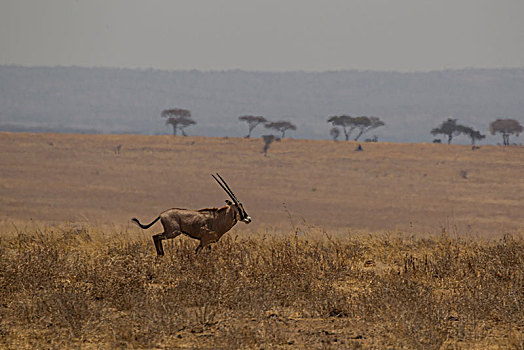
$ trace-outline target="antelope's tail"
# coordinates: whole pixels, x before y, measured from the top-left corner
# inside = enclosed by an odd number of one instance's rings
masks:
[[[135,222],[139,227],[143,229],[147,229],[151,227],[154,224],[160,219],[160,216],[159,216],[150,223],[146,225],[141,224],[137,218],[132,218],[131,222],[132,221]]]

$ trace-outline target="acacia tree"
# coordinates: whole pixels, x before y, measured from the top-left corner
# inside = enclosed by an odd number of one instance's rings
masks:
[[[514,133],[518,137],[523,130],[523,126],[516,120],[507,118],[509,119],[498,119],[489,124],[489,129],[492,135],[495,135],[496,132],[502,134],[503,140],[503,145],[509,145],[509,136]]]
[[[351,134],[356,128],[359,131],[354,140],[358,140],[363,134],[371,130],[380,127],[386,124],[377,117],[368,117],[366,116],[354,117],[347,115],[342,115],[340,116],[332,116],[328,118],[327,122],[332,124],[334,127],[339,126],[343,129],[345,136],[345,140],[348,141]]]
[[[240,119],[238,120],[247,122],[249,130],[247,135],[244,137],[249,138],[250,138],[252,130],[257,126],[262,123],[266,123],[268,121],[263,116],[259,116],[245,115],[246,116],[241,116],[237,118]]]
[[[173,128],[173,135],[176,136],[177,134],[177,130],[180,130],[183,136],[187,136],[184,130],[185,127],[196,124],[196,122],[191,117],[191,113],[189,110],[176,108],[174,109],[167,109],[161,112],[161,117],[167,118],[166,125],[171,125]]]
[[[466,135],[470,137],[472,145],[474,146],[476,141],[479,141],[485,138],[486,136],[480,133],[481,132],[473,129],[473,128],[461,125],[457,125],[457,130],[461,133]]]
[[[273,129],[282,133],[281,138],[285,138],[285,132],[288,130],[295,130],[297,129],[295,125],[288,121],[279,121],[275,122],[269,122],[265,124],[265,128]]]
[[[360,117],[354,118],[353,122],[357,129],[359,129],[359,132],[355,138],[355,142],[356,141],[365,133],[371,130],[379,127],[384,125],[386,124],[377,117],[370,117],[362,116]]]
[[[348,141],[351,133],[356,127],[356,125],[354,125],[354,120],[355,118],[348,115],[343,115],[339,116],[332,116],[328,118],[327,122],[332,124],[335,127],[339,126],[342,127],[345,136],[345,140]]]
[[[460,134],[460,132],[459,128],[457,124],[457,119],[448,118],[447,120],[443,122],[440,126],[431,130],[431,134],[435,136],[435,135],[440,134],[446,135],[448,138],[448,142],[446,143],[450,144],[454,136],[456,136]]]

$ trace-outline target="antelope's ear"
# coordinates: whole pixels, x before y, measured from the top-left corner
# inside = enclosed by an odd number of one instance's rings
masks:
[[[233,203],[231,201],[227,200],[225,200],[225,203],[228,205],[232,205]]]

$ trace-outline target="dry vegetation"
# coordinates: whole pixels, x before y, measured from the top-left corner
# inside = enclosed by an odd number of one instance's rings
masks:
[[[0,302],[0,348],[404,348],[408,349],[465,348],[524,348],[524,178],[524,148],[487,146],[473,152],[469,146],[422,144],[364,144],[364,152],[353,152],[355,143],[299,140],[285,140],[271,147],[268,158],[261,153],[263,144],[260,139],[178,138],[159,136],[22,134],[0,133]],[[254,220],[250,225],[239,224],[208,252],[194,253],[197,242],[180,237],[165,244],[166,256],[157,260],[151,235],[158,232],[158,224],[146,232],[127,224],[134,215],[147,222],[168,207],[196,208],[220,205],[225,197],[209,175],[217,171],[226,177]]]
[[[209,175],[218,172],[227,179],[254,222],[241,230],[290,229],[289,212],[295,225],[302,222],[331,230],[344,231],[349,228],[373,232],[396,230],[419,232],[440,232],[442,227],[476,235],[515,232],[524,228],[524,147],[483,146],[473,152],[470,146],[453,145],[364,143],[364,152],[354,152],[355,142],[342,142],[286,139],[272,145],[266,158],[262,153],[262,139],[118,135],[81,135],[0,133],[0,221],[18,221],[23,225],[30,219],[43,224],[59,224],[65,221],[125,226],[133,216],[145,221],[155,218],[159,212],[171,207],[198,208],[222,205],[226,196]]]
[[[194,254],[195,242],[187,239],[177,240],[167,247],[166,257],[156,260],[151,240],[126,232],[105,233],[94,228],[49,228],[18,230],[2,236],[0,249],[0,347],[16,349],[21,348],[125,347],[144,348],[200,347],[209,348],[368,348],[482,348],[486,347],[519,348],[524,347],[524,239],[508,235],[492,241],[451,236],[445,233],[432,237],[417,237],[401,234],[331,236],[317,232],[301,233],[278,238],[274,236],[226,236],[209,252]]]

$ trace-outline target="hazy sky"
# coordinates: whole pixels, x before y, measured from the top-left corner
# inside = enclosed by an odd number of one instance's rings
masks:
[[[292,70],[319,71],[346,69],[420,71],[473,67],[524,67],[524,0],[327,0],[323,1],[297,0],[215,0],[209,1],[183,0],[0,0],[0,64],[60,66],[93,66],[170,69],[287,71]]]

